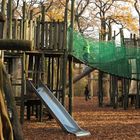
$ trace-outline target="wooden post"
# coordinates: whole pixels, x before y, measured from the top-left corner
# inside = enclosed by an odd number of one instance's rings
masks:
[[[17,39],[17,19],[14,19],[14,23],[13,34],[13,39]]]
[[[38,17],[37,20],[36,34],[36,48],[39,49],[40,47],[40,38],[41,40],[40,35],[40,17]]]
[[[26,2],[24,0],[23,5],[23,26],[22,35],[23,39],[26,39],[26,35],[27,25],[26,21],[27,21],[26,17],[27,19],[26,12]]]
[[[132,42],[133,37],[132,33],[130,33],[130,38]]]
[[[136,35],[135,33],[133,37],[134,45],[136,48],[137,46]]]
[[[52,49],[53,47],[52,43],[52,39],[53,35],[52,37],[53,30],[53,26],[51,22],[49,25],[49,49]]]
[[[42,6],[42,13],[41,26],[41,48],[44,48],[45,44],[44,40],[44,36],[45,22],[45,6]]]
[[[5,17],[6,15],[6,0],[2,0],[1,11],[2,15],[4,16],[5,20],[3,24],[3,28],[1,32],[2,32],[3,36],[2,34],[2,38],[6,38],[7,35],[6,30],[6,26],[7,22]],[[3,52],[2,51],[2,53],[3,53]]]
[[[6,28],[5,24],[5,20],[6,22],[5,17],[3,13],[0,13],[1,14],[1,18],[2,18],[0,22],[0,39],[3,39],[5,36],[6,32],[5,31],[5,26]],[[0,59],[3,63],[4,57],[4,53],[1,49],[0,54]]]
[[[102,107],[103,103],[103,72],[99,71],[98,79],[99,77],[98,84],[98,97],[99,103],[99,107]]]
[[[65,7],[64,20],[66,24],[67,27],[67,25],[68,13],[68,4],[69,0],[66,0]]]
[[[12,39],[12,0],[8,0],[8,15],[7,16],[8,20],[7,25],[8,23],[8,32],[7,30],[8,35],[8,37],[7,35],[8,39]]]
[[[109,100],[110,103],[108,104],[112,106],[112,75],[110,75],[110,83],[109,92],[110,102]]]
[[[71,56],[69,59],[69,85],[70,83],[69,88],[69,112],[72,116],[72,111],[73,97],[73,59]],[[74,0],[71,0],[71,23],[70,28],[71,28],[69,44],[69,52],[72,52],[73,48],[73,35],[74,21]]]
[[[46,54],[42,53],[41,58],[41,79],[44,84],[45,82],[45,55]],[[43,106],[42,105],[43,103],[41,102],[40,113],[39,117],[40,115],[39,119],[40,123],[42,121],[43,111]]]
[[[93,75],[94,74],[90,73],[88,75],[88,86],[91,98],[93,95]]]
[[[65,49],[63,57],[63,69],[62,74],[63,72],[62,79],[62,95],[63,93],[62,98],[62,104],[65,108],[65,96],[66,92],[65,94],[66,90],[66,79],[68,78],[66,78],[67,64],[67,53]]]
[[[20,30],[19,39],[23,39],[23,31],[22,33],[23,29],[23,19],[20,19],[19,23],[20,21]]]
[[[72,114],[73,109],[72,111],[73,100],[73,78],[72,80],[73,74],[72,76],[73,70],[73,59],[71,56],[69,59],[69,112],[71,116]]]
[[[44,84],[45,80],[45,54],[43,52],[41,58],[42,58],[41,61],[42,62],[41,65],[41,71],[42,69],[41,74],[41,79]]]
[[[127,79],[123,79],[123,96],[124,100],[123,98],[123,105],[125,111],[128,107],[128,96],[127,83]]]
[[[45,25],[45,46],[46,50],[48,47],[48,31],[49,33],[48,29],[49,31],[48,26],[48,22],[46,22]]]
[[[52,61],[51,70],[51,89],[53,93],[54,85],[54,57],[52,57]]]
[[[66,92],[65,94],[66,90],[66,80],[67,82],[66,78],[67,80],[66,74],[67,76],[66,72],[67,74],[67,59],[68,61],[67,47],[66,48],[67,44],[67,18],[68,14],[67,16],[68,12],[68,0],[66,0],[65,14],[64,17],[64,28],[63,26],[64,30],[64,34],[63,32],[64,36],[63,45],[64,50],[63,63],[63,73],[62,77],[63,75],[62,80],[62,88],[63,86],[62,92],[63,96],[62,97],[62,104],[65,108],[65,100]]]
[[[117,108],[118,106],[118,84],[117,77],[113,76],[112,77],[112,88],[113,102],[113,108]]]
[[[31,9],[30,14],[30,22],[29,26],[30,24],[29,31],[29,40],[31,40],[34,47],[34,32],[33,19],[33,11]],[[32,47],[32,49],[33,49],[33,48]]]
[[[47,76],[48,76],[47,80],[48,88],[52,87],[50,85],[50,79],[51,79],[50,75],[51,71],[50,73],[51,62],[51,58],[49,56],[48,61],[48,72]]]
[[[34,72],[35,76],[35,83],[38,87],[40,77],[41,77],[40,73],[39,69],[40,71],[40,56],[38,55],[36,56],[35,57],[35,68]]]
[[[139,92],[140,88],[140,81],[137,80],[137,90],[136,99],[135,108],[140,108],[140,90]],[[136,64],[137,74],[137,78],[139,78],[140,74],[138,72],[140,68],[140,60],[138,59],[136,59]]]
[[[24,122],[24,96],[26,93],[26,58],[25,60],[26,56],[24,51],[22,58],[22,81],[21,94],[21,102],[20,115],[20,121],[22,125]]]
[[[139,108],[139,99],[140,101],[139,96],[139,81],[137,81],[137,89],[136,100],[135,107],[136,109]]]
[[[59,77],[60,75],[59,80],[59,96],[58,94],[59,98],[59,100],[62,104],[62,84],[63,70],[63,62],[62,58],[59,59],[60,63],[59,61],[60,66]]]
[[[58,50],[61,49],[61,26],[59,25],[61,25],[59,21],[58,23],[58,36],[57,34],[58,38]]]
[[[56,88],[56,97],[59,98],[58,96],[59,96],[58,92],[59,93],[58,91],[59,89],[59,85],[60,73],[60,58],[58,56],[57,61],[57,75]]]

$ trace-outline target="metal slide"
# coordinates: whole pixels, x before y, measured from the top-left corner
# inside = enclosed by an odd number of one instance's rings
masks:
[[[90,132],[84,130],[80,128],[74,120],[69,114],[66,110],[58,100],[49,89],[49,88],[42,83],[41,82],[40,86],[36,89],[34,86],[32,82],[28,80],[28,82],[34,90],[37,95],[38,96],[39,96],[44,103],[44,104],[49,110],[52,115],[58,122],[62,128],[68,132],[73,134],[79,137],[80,136],[86,136],[90,135]]]

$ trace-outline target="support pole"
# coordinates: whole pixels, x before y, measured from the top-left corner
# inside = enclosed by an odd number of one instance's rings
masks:
[[[70,115],[72,115],[72,111],[73,97],[73,59],[71,56],[69,59],[69,85],[70,83],[69,88],[69,111]],[[71,23],[70,27],[71,29],[70,33],[69,46],[69,52],[72,52],[73,48],[73,35],[74,21],[74,0],[71,0]]]
[[[99,80],[97,81],[99,81],[98,86],[98,90],[99,90],[98,94],[99,106],[100,107],[104,106],[103,105],[103,72],[99,71],[99,77],[98,75]]]
[[[47,85],[50,90],[51,86],[50,83],[51,85],[50,78],[51,80],[50,74],[51,74],[50,70],[51,66],[51,58],[49,56],[48,61],[48,72],[47,76],[48,74],[47,83],[49,85]]]
[[[44,36],[45,22],[45,6],[42,6],[42,15],[41,24],[42,22],[41,27],[41,47],[43,48],[45,46],[44,41],[45,36]]]
[[[63,68],[62,73],[63,71],[62,80],[62,87],[63,87],[62,91],[63,89],[62,94],[63,94],[62,97],[62,104],[65,108],[65,99],[66,85],[66,79],[68,78],[66,78],[67,64],[67,53],[65,49],[63,59]]]
[[[59,90],[58,92],[59,88],[59,84],[60,74],[60,58],[58,56],[57,61],[57,77],[56,84],[57,82],[56,87],[56,96],[59,100]]]
[[[113,102],[113,107],[114,109],[118,107],[118,86],[117,77],[113,76],[112,77],[112,94],[113,98],[112,96],[113,100],[112,99]]]
[[[8,19],[8,23],[7,21],[8,27],[8,32],[7,30],[8,35],[8,39],[12,39],[12,0],[8,0],[8,17],[7,15]]]
[[[123,79],[123,96],[124,100],[123,98],[123,105],[125,111],[128,107],[128,96],[127,83],[127,79]]]
[[[23,38],[21,39],[26,39],[26,2],[24,0],[23,5],[23,25],[22,36]]]
[[[71,56],[69,59],[69,85],[70,83],[69,90],[69,114],[72,115],[72,111],[73,111],[72,107],[73,103],[73,83],[72,80],[73,82],[72,77],[73,71],[72,73],[73,69],[73,66],[72,68],[73,64],[73,59]]]
[[[25,53],[24,51],[22,58],[22,81],[21,94],[21,102],[20,115],[20,121],[22,125],[24,122],[24,96],[26,93],[26,61],[25,56],[26,58]]]
[[[137,90],[136,99],[135,108],[140,108],[140,90],[139,92],[140,88],[140,81],[137,81]],[[139,64],[140,66],[140,60],[138,59],[136,59],[136,64],[137,72],[138,74],[139,68],[140,70]],[[137,78],[139,78],[139,74],[138,75],[137,73]]]

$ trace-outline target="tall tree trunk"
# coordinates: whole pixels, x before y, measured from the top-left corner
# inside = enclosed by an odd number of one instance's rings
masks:
[[[106,40],[106,28],[105,17],[102,17],[101,20],[101,40]]]
[[[109,41],[112,40],[112,29],[111,24],[109,24],[108,29],[109,30],[108,33],[108,39]]]

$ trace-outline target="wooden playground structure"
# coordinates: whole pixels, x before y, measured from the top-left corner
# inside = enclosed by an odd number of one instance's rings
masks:
[[[1,12],[0,22],[1,22],[0,26],[1,34],[0,46],[0,50],[5,50],[1,52],[1,59],[6,66],[8,73],[6,74],[8,79],[10,79],[11,83],[14,88],[14,95],[11,86],[6,89],[10,91],[10,95],[6,95],[7,105],[12,113],[13,119],[16,119],[16,122],[12,121],[13,122],[12,126],[17,125],[13,128],[15,133],[14,135],[15,139],[23,139],[22,131],[18,122],[15,104],[15,100],[20,104],[20,122],[23,123],[24,119],[25,106],[27,106],[27,118],[30,119],[31,107],[36,107],[36,118],[38,115],[41,122],[42,110],[42,103],[32,92],[30,88],[25,81],[28,79],[32,80],[37,87],[39,80],[43,81],[50,89],[55,95],[61,103],[65,106],[65,100],[66,80],[66,76],[67,60],[69,63],[69,79],[71,79],[72,75],[71,68],[72,58],[70,55],[68,58],[68,52],[66,39],[67,37],[66,21],[59,22],[49,22],[45,21],[45,6],[42,7],[42,16],[34,20],[33,20],[31,14],[30,19],[26,19],[26,4],[24,1],[23,8],[23,19],[12,19],[12,11],[10,9],[6,20],[4,13]],[[69,99],[69,113],[72,114],[72,88],[70,88]],[[5,138],[4,132],[1,132],[1,135]],[[11,98],[12,94],[16,98],[13,97]],[[40,115],[37,110],[37,109],[39,109]],[[7,126],[7,130],[9,129]],[[5,25],[8,24],[8,26]],[[37,107],[40,106],[40,108]]]
[[[37,88],[40,80],[49,87],[52,92],[62,104],[65,107],[66,88],[69,87],[68,94],[69,101],[69,105],[68,112],[72,115],[73,83],[72,67],[73,63],[73,56],[70,55],[71,48],[67,48],[67,21],[55,22],[56,21],[51,22],[45,21],[45,7],[42,7],[42,11],[41,15],[37,19],[33,19],[32,11],[30,15],[30,19],[26,19],[26,4],[24,1],[23,8],[23,19],[12,19],[12,13],[9,13],[7,19],[2,12],[0,18],[0,35],[1,39],[0,40],[1,60],[3,64],[1,64],[1,69],[3,69],[3,65],[4,63],[7,70],[7,74],[5,70],[4,70],[2,75],[5,75],[4,79],[6,80],[6,85],[12,85],[4,88],[5,97],[7,101],[7,105],[11,111],[13,119],[12,124],[14,131],[14,135],[15,139],[23,139],[21,127],[18,121],[17,114],[15,107],[15,100],[18,105],[20,105],[20,122],[23,123],[24,121],[25,108],[27,107],[27,119],[30,119],[31,112],[31,108],[36,108],[36,117],[38,117],[41,122],[42,114],[42,102],[36,97],[31,89],[28,84],[27,79],[31,79]],[[111,103],[114,108],[118,108],[118,86],[117,86],[120,81],[122,85],[123,105],[124,109],[128,109],[128,102],[129,98],[128,89],[130,84],[130,80],[114,76],[110,76],[110,91]],[[103,76],[103,72],[99,72],[99,106],[103,106],[103,84],[102,80]],[[140,107],[139,87],[140,85],[138,80],[137,82],[137,94],[132,98],[135,98],[135,106],[136,108]],[[93,71],[95,69],[88,69],[84,76]],[[71,26],[73,29],[73,20]],[[72,40],[70,42],[70,47],[72,44]],[[10,126],[7,130],[11,129],[11,124]],[[0,134],[5,133],[0,131]],[[83,77],[79,77],[80,80]],[[5,25],[8,24],[8,26]]]

